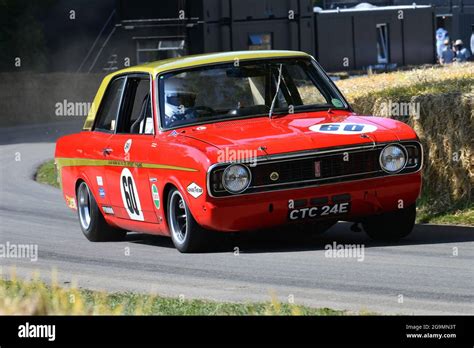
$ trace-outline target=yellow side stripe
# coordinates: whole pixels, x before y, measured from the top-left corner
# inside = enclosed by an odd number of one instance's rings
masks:
[[[183,171],[192,172],[197,172],[197,169],[177,166],[163,164],[159,164],[138,162],[129,161],[109,160],[92,159],[72,158],[56,158],[55,161],[59,170],[63,167],[80,166],[105,166],[128,167],[142,168],[157,169],[162,169]]]

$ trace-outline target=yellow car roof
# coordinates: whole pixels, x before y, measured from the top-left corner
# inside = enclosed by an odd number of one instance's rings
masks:
[[[174,58],[151,62],[119,70],[107,75],[103,80],[95,97],[84,125],[83,130],[91,130],[99,106],[106,89],[111,79],[115,76],[127,73],[138,73],[143,72],[151,74],[153,77],[160,73],[177,69],[219,63],[233,62],[237,60],[243,60],[286,57],[311,57],[306,53],[298,51],[276,50],[256,50],[254,51],[241,51],[217,53],[200,54]]]
[[[237,60],[243,60],[267,58],[288,57],[297,57],[304,56],[308,57],[310,56],[306,53],[298,51],[274,50],[261,50],[257,51],[241,51],[217,53],[211,53],[179,57],[151,62],[116,71],[109,75],[113,76],[128,72],[146,72],[155,75],[159,73],[182,68],[191,67],[216,63],[220,63],[231,62]]]

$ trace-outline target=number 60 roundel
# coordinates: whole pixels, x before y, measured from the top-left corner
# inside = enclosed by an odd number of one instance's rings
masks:
[[[378,128],[374,125],[364,124],[351,123],[347,123],[341,122],[343,123],[337,123],[317,124],[309,127],[310,130],[315,132],[322,133],[338,135],[350,135],[357,134],[374,132]]]
[[[133,178],[132,174],[128,168],[124,168],[121,173],[120,180],[120,187],[122,199],[126,210],[130,218],[134,220],[144,221],[143,212],[142,214],[141,206],[135,182]]]

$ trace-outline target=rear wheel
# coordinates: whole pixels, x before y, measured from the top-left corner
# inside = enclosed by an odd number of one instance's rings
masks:
[[[204,229],[196,222],[189,209],[181,193],[174,187],[169,193],[167,207],[167,215],[170,232],[173,243],[178,250],[183,253],[186,253],[202,251],[210,241],[210,232]]]
[[[395,211],[371,217],[364,222],[362,224],[365,231],[371,238],[377,241],[396,241],[410,234],[414,226],[416,217],[416,203],[406,208]]]
[[[77,203],[79,221],[82,231],[88,240],[93,242],[112,241],[123,240],[126,235],[126,231],[109,226],[105,220],[89,188],[85,182],[81,182],[77,190]]]

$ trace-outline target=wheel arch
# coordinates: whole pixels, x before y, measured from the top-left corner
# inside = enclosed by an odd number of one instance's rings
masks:
[[[177,189],[179,190],[174,183],[168,182],[167,182],[164,187],[163,190],[163,207],[164,217],[168,228],[169,230],[168,213],[168,201],[169,195],[172,189]]]
[[[94,198],[96,201],[97,203],[97,198],[94,194],[94,191],[89,179],[84,173],[81,173],[76,179],[74,186],[74,192],[77,200],[77,191],[79,187],[79,185],[83,182],[85,182],[89,188],[90,193]]]
[[[170,177],[166,183],[163,188],[163,195],[162,193],[163,201],[163,211],[165,219],[166,224],[169,232],[168,209],[168,201],[170,192],[173,188],[178,190],[181,194],[191,214],[195,217],[196,215],[194,211],[194,206],[190,200],[186,190],[179,180],[175,177]]]

